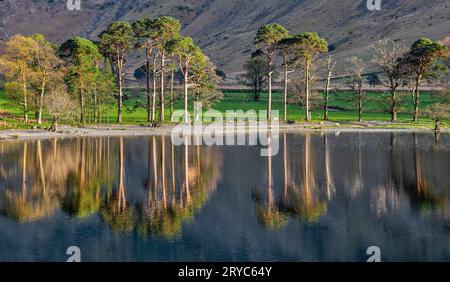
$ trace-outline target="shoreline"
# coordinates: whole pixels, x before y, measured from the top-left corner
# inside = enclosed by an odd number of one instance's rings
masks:
[[[67,126],[60,126],[59,132],[53,132],[42,129],[28,129],[8,130],[0,131],[0,141],[9,140],[21,140],[38,139],[61,138],[92,137],[138,136],[155,136],[170,135],[175,125],[167,125],[160,127],[154,127],[130,125],[111,125],[109,126],[94,126],[82,128]],[[425,128],[395,128],[379,127],[368,122],[360,123],[359,125],[351,124],[344,124],[342,125],[330,122],[326,124],[297,124],[291,125],[283,124],[279,126],[279,132],[299,133],[304,132],[356,132],[377,133],[400,132],[409,132],[434,133],[433,129]],[[236,132],[254,132],[254,127],[247,126],[236,126]],[[443,129],[440,133],[450,133],[450,129]]]

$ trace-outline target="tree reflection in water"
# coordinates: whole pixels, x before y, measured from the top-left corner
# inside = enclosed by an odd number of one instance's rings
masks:
[[[19,222],[32,222],[54,217],[59,211],[75,219],[98,217],[115,232],[135,232],[144,238],[154,236],[170,239],[181,234],[183,225],[192,221],[198,211],[202,209],[215,191],[224,171],[222,155],[224,148],[201,146],[174,146],[168,138],[154,136],[134,138],[87,138],[0,142],[0,213]],[[255,192],[257,221],[268,229],[282,229],[292,221],[299,219],[306,224],[316,224],[328,215],[352,207],[354,211],[365,210],[357,205],[368,205],[369,216],[379,218],[401,211],[411,211],[421,216],[443,215],[450,220],[450,190],[445,168],[441,165],[448,163],[448,139],[444,136],[439,144],[435,143],[434,136],[416,133],[368,134],[340,134],[308,132],[302,134],[282,134],[280,154],[264,159],[264,164],[257,161],[250,163],[265,173],[263,177],[257,177],[261,184]],[[254,151],[246,150],[240,157],[250,159]],[[248,177],[240,167],[238,173],[230,177]]]
[[[167,160],[168,152],[165,138],[157,139],[153,137],[149,141],[149,145],[152,149],[152,157],[148,157],[148,163],[149,173],[148,178],[153,177],[153,185],[147,187],[147,201],[145,205],[139,207],[139,218],[137,224],[138,231],[143,237],[152,234],[166,238],[173,238],[181,233],[183,223],[192,220],[196,212],[201,209],[208,199],[210,195],[216,188],[221,175],[220,174],[222,160],[220,155],[210,147],[202,148],[199,146],[193,146],[185,145],[181,148],[176,148],[172,143],[170,146],[170,162]],[[150,175],[150,171],[151,159],[156,160],[159,156],[160,162],[153,161],[153,176]],[[176,163],[183,163],[182,167],[175,167]],[[167,188],[167,182],[171,181],[170,190]],[[177,154],[176,149],[182,149],[181,154]],[[170,176],[165,172],[170,170]],[[162,180],[158,182],[158,177]],[[170,169],[166,168],[170,165]]]
[[[431,139],[425,142],[423,137],[419,139],[419,133],[412,133],[412,138],[405,138],[404,136],[393,133],[391,135],[392,150],[391,155],[392,171],[391,173],[392,177],[390,190],[394,190],[398,198],[402,192],[409,198],[408,204],[415,210],[424,215],[432,213],[441,213],[450,219],[450,203],[449,192],[450,185],[439,172],[442,168],[437,160],[439,154],[430,153],[437,148]],[[412,153],[405,153],[411,139],[412,139]]]
[[[220,178],[222,160],[220,152],[211,148],[202,148],[198,146],[175,147],[168,138],[155,136],[148,139],[147,178],[145,188],[145,197],[129,200],[127,194],[137,187],[127,187],[127,168],[142,169],[141,159],[130,161],[127,157],[127,151],[137,150],[141,152],[142,148],[127,147],[128,138],[80,138],[71,140],[31,141],[0,143],[0,212],[4,215],[19,221],[29,222],[45,219],[51,216],[59,209],[71,217],[79,219],[97,215],[114,231],[129,232],[135,230],[143,236],[157,235],[167,238],[178,236],[181,232],[183,223],[192,220],[196,212],[200,210],[214,191]]]
[[[301,169],[301,173],[295,173],[293,177],[285,184],[286,187],[280,202],[280,208],[286,213],[292,216],[301,218],[303,220],[309,223],[315,223],[327,210],[327,202],[323,196],[323,192],[326,191],[331,199],[331,191],[327,191],[333,186],[331,176],[325,187],[321,187],[316,176],[316,168],[313,161],[313,150],[311,142],[311,133],[305,133],[304,142],[304,149],[303,158],[295,159],[297,158],[290,159],[293,161],[292,165],[296,170]],[[330,161],[324,163],[330,166]],[[290,165],[288,165],[286,170],[290,170]],[[319,161],[319,155],[315,159]],[[325,168],[325,172],[330,168]],[[300,164],[296,162],[300,160]],[[302,177],[300,180],[298,176]]]
[[[32,143],[35,155],[30,152],[28,142],[23,142],[22,147],[21,176],[21,184],[12,182],[8,183],[0,192],[1,201],[0,206],[1,213],[16,220],[23,222],[27,222],[42,219],[52,215],[58,207],[57,196],[54,190],[47,191],[46,182],[46,169],[43,162],[43,153],[41,144],[41,140]],[[5,174],[16,173],[12,170]],[[15,187],[20,186],[20,190]]]
[[[89,216],[98,212],[101,206],[103,194],[110,188],[111,179],[116,173],[111,172],[109,169],[111,161],[110,150],[110,138],[105,138],[89,139],[84,138],[76,140],[76,146],[80,149],[71,160],[76,164],[76,169],[68,171],[66,185],[66,190],[62,198],[62,209],[70,216],[78,218],[83,218]]]
[[[267,189],[264,200],[262,194],[256,193],[257,206],[257,210],[256,212],[258,220],[260,221],[262,225],[270,229],[278,229],[284,227],[287,223],[287,216],[281,212],[275,202],[275,197],[273,189],[273,176],[272,157],[270,153],[267,159],[267,170],[266,174],[267,178]],[[268,142],[268,151],[271,152],[272,148],[273,137],[269,135]]]
[[[124,142],[123,137],[119,137],[119,148],[118,152],[119,160],[119,166],[118,170],[119,178],[119,182],[112,195],[108,193],[108,194],[103,203],[101,209],[101,214],[102,218],[113,230],[120,231],[128,232],[133,230],[134,224],[134,214],[133,209],[129,207],[129,205],[126,200],[125,176],[124,153]]]
[[[365,201],[365,193],[369,194],[370,209],[375,216],[382,216],[403,208],[409,208],[425,214],[433,212],[444,213],[450,219],[449,185],[435,172],[441,170],[436,166],[442,162],[431,159],[439,157],[439,154],[426,154],[437,146],[431,138],[421,145],[418,138],[416,133],[410,134],[391,133],[390,149],[383,149],[379,154],[387,153],[391,156],[386,158],[382,155],[375,155],[371,150],[378,150],[378,144],[372,144],[373,148],[365,148],[367,142],[375,142],[369,138],[363,141],[362,133],[352,134],[350,139],[339,141],[339,134],[306,132],[301,138],[288,138],[286,133],[281,136],[283,144],[280,156],[282,163],[281,169],[273,168],[271,157],[267,158],[267,189],[256,189],[257,216],[262,225],[270,229],[280,229],[286,226],[289,219],[298,218],[308,224],[315,224],[328,213],[329,207],[335,202],[337,194],[352,201]],[[281,174],[281,187],[273,186],[274,171]],[[376,171],[365,169],[365,166],[376,166]],[[296,144],[290,149],[290,141]],[[410,201],[404,201],[405,195]]]

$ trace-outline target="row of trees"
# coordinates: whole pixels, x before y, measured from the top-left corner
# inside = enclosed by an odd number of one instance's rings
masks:
[[[45,40],[42,35],[37,34],[30,37],[26,37],[18,35],[10,39],[6,44],[6,52],[0,59],[0,65],[2,72],[6,79],[5,87],[17,103],[23,108],[24,119],[27,123],[29,119],[28,114],[30,109],[34,107],[35,111],[35,117],[38,123],[42,123],[43,99],[47,89],[56,85],[62,81],[64,77],[61,60],[55,53],[55,46]]]
[[[442,44],[426,38],[421,38],[414,42],[409,49],[404,48],[401,42],[397,42],[387,39],[378,39],[372,47],[374,54],[371,63],[376,65],[383,75],[383,79],[379,82],[388,89],[389,95],[389,109],[391,116],[391,122],[397,122],[397,115],[399,111],[401,100],[398,94],[400,87],[408,87],[412,92],[413,121],[417,122],[419,118],[420,94],[420,88],[424,82],[437,78],[443,73],[448,73],[449,67],[448,60],[447,47]],[[349,69],[347,73],[348,77],[346,83],[355,95],[358,101],[357,105],[359,118],[361,122],[364,100],[366,100],[365,93],[363,89],[363,76],[368,66],[361,58],[353,57],[350,61]],[[424,114],[432,118],[436,123],[436,129],[439,130],[439,121],[440,117],[448,116],[449,110],[449,105],[441,104],[437,104],[426,110]]]
[[[255,100],[259,99],[263,86],[267,84],[268,94],[268,110],[270,119],[273,77],[277,75],[274,66],[274,61],[278,58],[281,62],[281,67],[283,74],[284,120],[287,121],[287,111],[290,74],[295,72],[297,77],[291,87],[297,94],[297,102],[305,108],[305,118],[307,122],[311,120],[312,99],[324,108],[324,119],[327,121],[332,78],[336,77],[335,72],[336,62],[332,56],[320,56],[328,51],[328,43],[316,33],[306,32],[294,35],[290,35],[287,29],[278,24],[263,25],[258,31],[255,40],[257,51],[252,54],[252,58],[244,64],[245,73],[243,82],[252,88],[252,94]],[[419,116],[420,94],[419,90],[424,81],[435,78],[443,71],[448,73],[449,65],[447,46],[426,38],[422,38],[413,43],[409,49],[404,48],[401,43],[386,39],[380,39],[372,46],[373,56],[371,63],[376,66],[383,75],[382,84],[388,88],[390,99],[390,105],[391,121],[396,123],[400,100],[398,94],[398,88],[408,86],[412,93],[413,119],[417,123]],[[345,77],[345,83],[351,90],[353,94],[350,100],[355,101],[360,121],[362,121],[363,107],[365,101],[364,80],[368,64],[358,57],[353,57],[348,60],[346,71],[340,76]],[[319,66],[321,66],[324,84],[323,94],[321,98],[312,97],[312,86],[317,79]],[[446,105],[440,105],[441,110],[448,113],[448,108],[445,110]]]
[[[283,61],[284,83],[284,120],[287,121],[288,84],[289,80],[289,73],[293,72],[298,65],[302,66],[304,76],[303,80],[305,88],[305,114],[306,121],[311,121],[311,115],[310,97],[311,91],[311,75],[312,65],[317,55],[328,51],[328,44],[326,40],[320,37],[317,33],[307,32],[294,35],[290,35],[288,30],[284,27],[278,24],[269,24],[261,27],[257,32],[255,40],[255,45],[258,49],[252,55],[252,57],[265,57],[266,65],[268,89],[268,119],[271,119],[272,99],[272,82],[274,70],[273,67],[275,56],[280,55]]]
[[[165,121],[166,95],[169,99],[170,116],[175,102],[174,79],[176,75],[182,76],[185,118],[188,122],[188,97],[209,104],[221,99],[222,95],[217,86],[220,81],[216,67],[203,53],[190,37],[180,36],[180,22],[174,18],[166,16],[139,20],[133,23],[115,22],[99,35],[98,43],[78,36],[70,39],[60,46],[49,43],[40,33],[29,37],[16,35],[6,43],[6,51],[0,59],[0,70],[7,80],[5,88],[23,110],[25,123],[29,121],[28,112],[34,109],[36,121],[41,124],[44,108],[51,114],[56,128],[58,119],[64,115],[74,116],[77,111],[80,123],[84,128],[88,114],[96,122],[100,122],[101,115],[106,112],[115,99],[117,103],[117,120],[120,124],[123,120],[125,94],[125,71],[126,59],[131,52],[144,52],[146,63],[138,69],[145,75],[147,92],[146,101],[139,104],[147,109],[147,120],[155,126]],[[275,62],[281,61],[284,85],[284,118],[286,122],[289,99],[289,87],[295,90],[299,104],[305,108],[305,120],[311,122],[311,110],[318,99],[313,91],[313,85],[318,79],[318,65],[324,65],[324,77],[325,85],[320,103],[324,109],[324,119],[328,119],[329,98],[336,62],[331,56],[326,57],[320,56],[328,51],[328,43],[316,33],[308,32],[291,35],[287,29],[278,24],[263,25],[257,32],[255,42],[257,49],[252,55],[252,59],[245,64],[247,81],[253,88],[257,100],[264,84],[268,85],[267,111],[270,120],[272,108],[272,80],[277,77]],[[448,49],[442,44],[425,38],[417,40],[407,51],[400,43],[387,40],[379,40],[372,46],[374,53],[372,62],[383,74],[383,84],[389,89],[391,120],[396,122],[399,109],[398,88],[407,85],[413,93],[414,121],[418,121],[420,98],[419,89],[424,80],[435,77],[437,72],[442,69],[437,63],[447,56],[444,67],[448,71]],[[362,117],[365,97],[363,80],[367,66],[363,59],[351,58],[344,76],[346,85],[355,93],[352,98],[356,103],[360,121]],[[291,73],[297,74],[294,83],[290,83]],[[170,89],[167,96],[166,88]]]
[[[62,116],[71,117],[79,108],[80,112],[80,122],[84,126],[86,119],[86,105],[90,104],[95,121],[99,120],[101,106],[108,103],[115,88],[112,78],[112,72],[106,60],[102,65],[103,58],[95,44],[89,40],[77,37],[71,39],[59,47],[49,42],[40,33],[30,36],[16,35],[6,42],[6,51],[0,59],[0,70],[6,79],[5,88],[7,93],[22,109],[25,123],[29,123],[29,111],[34,109],[36,122],[42,125],[44,109],[52,115],[53,121],[53,129],[57,130],[57,121]],[[79,107],[73,102],[76,96],[79,101]]]
[[[188,93],[191,88],[194,100],[211,103],[223,97],[217,87],[219,80],[215,67],[190,37],[180,36],[180,22],[174,18],[164,16],[139,20],[131,24],[126,22],[115,22],[109,25],[107,29],[99,35],[98,43],[85,38],[75,37],[58,46],[46,41],[43,35],[38,34],[28,37],[17,34],[6,43],[6,51],[0,60],[1,72],[7,80],[6,90],[23,109],[25,123],[29,121],[28,114],[33,107],[36,111],[36,120],[41,125],[43,109],[47,109],[53,117],[55,127],[60,116],[78,110],[80,124],[85,127],[88,110],[95,122],[99,122],[102,113],[116,98],[117,104],[117,122],[122,123],[123,119],[125,92],[125,67],[127,55],[133,51],[145,51],[146,63],[140,68],[146,76],[147,84],[147,102],[143,103],[148,113],[148,121],[155,125],[159,122],[164,122],[165,114],[165,99],[166,77],[170,75],[170,93],[169,108],[172,115],[174,98],[174,72],[182,72],[183,80],[185,120],[188,121]],[[78,100],[77,106],[71,101]],[[159,110],[159,119],[156,115]]]
[[[384,73],[384,85],[388,88],[390,95],[390,105],[391,121],[396,123],[397,119],[399,101],[397,93],[399,87],[404,86],[409,86],[413,93],[413,97],[412,102],[414,107],[413,116],[414,122],[417,122],[419,117],[420,93],[419,89],[425,79],[437,78],[439,71],[443,70],[448,71],[448,66],[444,61],[442,65],[437,63],[437,59],[444,59],[447,55],[447,47],[430,39],[422,38],[413,43],[408,51],[399,43],[386,39],[379,39],[372,47],[375,54],[372,62]]]
[[[126,22],[114,22],[99,37],[99,48],[102,54],[112,62],[118,91],[117,99],[118,117],[118,122],[121,123],[123,119],[124,85],[126,54],[132,51],[140,50],[145,53],[146,63],[139,68],[146,76],[147,100],[145,104],[148,122],[156,126],[157,122],[165,123],[165,111],[166,105],[165,101],[166,77],[170,75],[170,84],[169,107],[171,117],[174,109],[174,77],[176,72],[180,72],[183,77],[184,103],[185,121],[188,122],[188,105],[189,89],[192,90],[193,99],[197,101],[214,102],[222,97],[218,87],[219,79],[216,73],[216,67],[194,42],[192,38],[180,35],[181,24],[177,19],[167,16],[156,18],[146,18],[130,24]],[[159,119],[156,115],[159,111]]]

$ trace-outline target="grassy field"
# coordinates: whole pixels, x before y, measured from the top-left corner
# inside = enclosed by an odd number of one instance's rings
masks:
[[[244,111],[253,110],[257,111],[266,109],[267,105],[266,100],[267,94],[263,93],[259,101],[254,101],[247,91],[239,90],[225,90],[223,100],[213,106],[213,109],[223,112],[227,110],[242,110]],[[21,120],[23,115],[21,109],[11,101],[7,99],[2,91],[0,91],[0,129],[4,129],[15,128],[16,129],[37,127],[33,124],[24,125]],[[389,109],[385,105],[389,105],[389,101],[385,98],[386,94],[375,92],[367,94],[363,118],[366,121],[388,122],[390,119]],[[341,123],[351,122],[357,120],[357,114],[349,98],[352,94],[344,92],[337,92],[332,95],[330,101],[330,106],[335,107],[340,110],[329,112],[330,121]],[[403,98],[403,106],[398,116],[399,122],[395,124],[385,124],[381,127],[388,128],[433,128],[434,124],[431,120],[422,117],[420,123],[413,123],[411,114],[412,108],[409,95],[405,94]],[[125,103],[124,120],[124,124],[146,124],[146,110],[135,106],[143,96],[143,92],[134,90],[127,92],[128,99]],[[299,105],[293,104],[288,105],[288,119],[299,123],[304,121],[305,112]],[[283,98],[281,92],[274,92],[272,110],[279,110],[280,119],[283,113]],[[437,102],[438,98],[431,93],[422,93],[421,100],[421,107],[422,109],[433,103]],[[114,106],[103,115],[102,123],[107,124],[114,123],[117,118],[116,108]],[[313,110],[313,122],[319,122],[323,120],[323,111],[320,107]],[[176,101],[174,105],[175,109],[182,109],[183,105],[181,101]],[[450,128],[450,122],[447,120],[443,122],[442,128]],[[166,120],[170,120],[169,110],[166,110]],[[33,119],[33,113],[29,112],[29,116]],[[44,114],[44,119],[49,117]]]
[[[0,130],[11,129],[30,129],[39,126],[32,122],[28,124],[23,124],[23,116],[21,108],[11,101],[6,98],[3,91],[0,90]],[[31,113],[29,113],[29,114],[31,118]]]

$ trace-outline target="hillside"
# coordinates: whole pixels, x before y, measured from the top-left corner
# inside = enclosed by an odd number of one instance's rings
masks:
[[[230,75],[241,70],[243,61],[248,58],[252,50],[255,33],[258,27],[266,23],[276,22],[284,25],[294,33],[304,31],[314,31],[326,38],[333,47],[332,53],[340,60],[350,55],[370,56],[367,46],[378,36],[388,36],[404,40],[409,44],[414,39],[425,36],[435,39],[441,39],[449,34],[450,18],[450,2],[446,0],[382,0],[382,11],[367,11],[366,0],[182,0],[82,0],[82,11],[67,11],[65,0],[0,0],[0,39],[4,40],[15,33],[29,34],[39,32],[60,43],[72,36],[81,35],[94,39],[111,22],[117,20],[132,21],[137,18],[165,15],[171,15],[181,19],[183,26],[182,34],[192,36],[195,40],[220,68]],[[133,70],[139,58],[129,59],[129,73]]]

